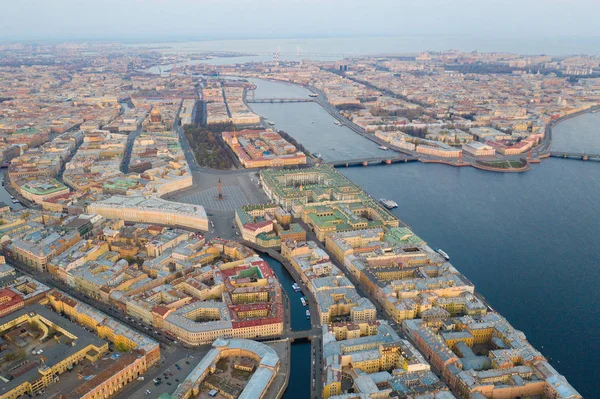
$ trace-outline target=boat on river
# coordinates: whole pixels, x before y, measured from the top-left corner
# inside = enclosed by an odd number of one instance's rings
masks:
[[[395,201],[384,199],[386,198],[382,198],[378,200],[380,201],[379,202],[388,209],[393,209],[397,207],[398,207],[398,205]]]
[[[439,248],[436,248],[435,251],[441,255],[447,260],[450,260],[450,258],[448,254],[446,252]]]

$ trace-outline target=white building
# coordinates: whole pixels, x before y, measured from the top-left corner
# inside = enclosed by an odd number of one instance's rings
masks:
[[[156,198],[131,197],[121,196],[112,196],[112,197],[93,203],[88,206],[88,213],[92,213],[101,215],[107,218],[120,219],[133,222],[153,223],[162,225],[175,226],[200,230],[208,231],[208,219],[205,210],[202,206],[172,202]]]
[[[486,157],[495,155],[495,149],[488,145],[478,142],[469,142],[471,143],[466,143],[462,145],[462,149],[467,153],[476,157]]]

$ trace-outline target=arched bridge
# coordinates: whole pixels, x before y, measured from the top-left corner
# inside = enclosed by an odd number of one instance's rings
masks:
[[[314,328],[310,330],[305,330],[293,331],[295,330],[285,332],[282,334],[282,338],[288,338],[292,342],[297,339],[306,339],[310,341],[316,337],[321,337],[322,332],[320,328]]]
[[[405,155],[394,155],[390,154],[390,156],[374,157],[368,158],[364,158],[341,160],[330,161],[324,163],[337,167],[364,166],[379,164],[388,164],[406,162],[413,162],[418,161],[418,158]]]
[[[247,98],[246,101],[248,103],[299,103],[314,102],[314,100],[310,98],[257,98],[259,99],[253,98]]]
[[[574,153],[576,152],[565,152],[554,151],[550,152],[550,157],[569,159],[579,159],[585,161],[591,160],[600,161],[600,154]]]
[[[289,339],[292,343],[296,340],[303,339],[310,341],[316,338],[320,338],[322,333],[322,329],[317,327],[310,330],[292,330],[284,331],[281,335],[265,337],[257,337],[252,339],[254,340],[262,342],[278,341],[284,339]]]

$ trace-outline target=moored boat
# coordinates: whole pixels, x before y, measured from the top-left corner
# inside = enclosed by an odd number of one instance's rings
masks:
[[[451,259],[450,258],[448,254],[446,252],[439,248],[436,248],[435,251],[445,258],[447,260]]]
[[[388,209],[392,209],[398,207],[398,204],[395,202],[390,200],[384,199],[386,198],[381,198],[380,200],[379,198],[379,202]]]

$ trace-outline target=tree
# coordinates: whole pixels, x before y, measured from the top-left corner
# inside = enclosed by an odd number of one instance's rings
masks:
[[[117,342],[114,344],[116,349],[120,352],[128,352],[129,350],[129,349],[124,343],[120,342]]]
[[[350,111],[358,110],[366,108],[361,104],[338,104],[340,105],[336,105],[336,108],[341,111],[343,110]]]
[[[41,327],[39,323],[40,322],[35,321],[31,321],[30,324],[30,328],[35,331],[41,331]]]
[[[26,221],[28,220],[31,215],[31,212],[28,210],[26,210],[21,213],[21,219],[22,219]]]
[[[411,136],[425,139],[427,134],[427,129],[425,128],[418,128],[410,126],[406,127],[403,127],[402,130],[405,133]]]
[[[212,168],[225,169],[229,169],[238,164],[237,158],[222,139],[221,133],[224,131],[229,131],[233,130],[233,125],[229,122],[228,124],[212,125],[208,127],[201,127],[195,128],[191,126],[186,126],[184,131],[189,143],[199,165]]]

